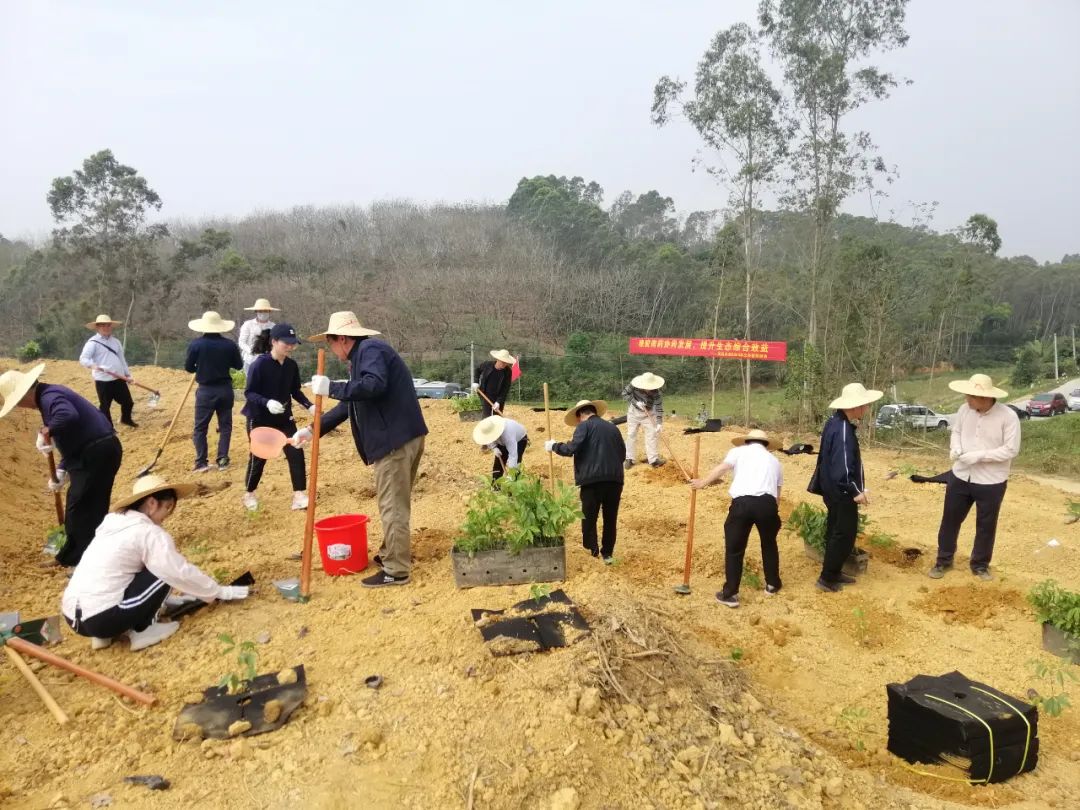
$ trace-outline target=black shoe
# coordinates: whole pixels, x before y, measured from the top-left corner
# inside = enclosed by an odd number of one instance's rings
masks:
[[[630,459],[626,459],[623,464],[624,468],[624,469],[628,470],[633,466],[635,462],[634,461]]]
[[[615,561],[613,555],[603,556],[603,563],[606,565],[614,565]]]
[[[658,459],[649,463],[651,467],[656,468],[663,466],[667,462],[662,459]]]
[[[857,582],[856,577],[849,575],[845,573],[841,572],[837,577],[836,582],[840,584],[853,584]]]
[[[373,555],[373,563],[381,569],[383,564],[381,556],[378,554]]]
[[[777,594],[780,590],[782,586],[774,586],[766,583],[764,590],[765,594],[770,596]]]
[[[842,591],[843,585],[838,582],[835,583],[829,582],[821,578],[816,581],[815,586],[819,591],[836,593]]]
[[[739,608],[739,601],[738,594],[730,595],[731,596],[725,595],[722,591],[716,593],[716,600],[721,604],[731,608]]]
[[[219,458],[216,462],[217,468],[219,471],[223,471],[227,470],[230,466],[230,460],[226,457],[222,457],[224,458]]]
[[[591,556],[595,558],[600,556],[600,553],[598,549],[585,546],[584,548],[589,552]]]
[[[128,420],[121,420],[121,424],[125,425],[132,428],[136,428],[139,426],[134,421]]]
[[[368,588],[375,588],[399,585],[407,585],[410,581],[410,577],[408,574],[396,577],[384,571],[381,571],[376,574],[366,578],[361,581],[362,586]]]

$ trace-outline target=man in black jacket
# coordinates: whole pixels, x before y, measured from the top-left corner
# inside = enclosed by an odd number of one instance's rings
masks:
[[[843,388],[841,396],[829,404],[835,412],[826,423],[821,438],[821,447],[817,468],[807,489],[812,493],[821,495],[827,510],[826,545],[822,569],[816,587],[825,592],[839,592],[844,584],[855,583],[855,578],[843,573],[842,568],[853,549],[858,531],[858,505],[869,505],[855,422],[864,417],[870,404],[883,396],[883,391],[867,390],[861,383],[850,383]]]
[[[492,359],[485,362],[478,367],[476,388],[483,393],[482,402],[482,411],[485,418],[495,414],[503,415],[512,380],[512,367],[518,361],[505,349],[491,351],[490,355]]]
[[[348,419],[358,453],[365,464],[374,466],[374,476],[383,531],[382,547],[374,559],[383,570],[361,581],[364,588],[408,584],[412,567],[410,533],[411,496],[428,431],[416,396],[411,373],[404,361],[389,344],[376,338],[380,333],[362,326],[353,312],[335,312],[326,332],[310,337],[309,341],[326,341],[334,355],[351,366],[348,382],[331,382],[327,376],[313,376],[311,386],[314,394],[340,400],[340,404],[321,416],[321,436]],[[302,442],[312,434],[309,427],[297,432],[293,442]]]
[[[185,362],[185,370],[194,374],[198,385],[195,397],[195,418],[193,436],[196,457],[193,472],[204,473],[210,471],[207,435],[211,418],[216,415],[219,435],[215,460],[217,469],[225,470],[230,466],[229,451],[231,441],[234,394],[230,370],[242,370],[243,362],[238,345],[223,335],[235,326],[233,321],[223,319],[217,312],[207,310],[202,317],[189,322],[189,328],[203,335],[190,342]]]
[[[562,443],[551,440],[545,441],[545,450],[574,458],[575,483],[579,486],[583,513],[582,528],[582,544],[594,557],[601,556],[605,564],[612,564],[617,530],[617,519],[624,479],[625,444],[621,433],[616,426],[600,418],[607,410],[607,402],[600,400],[595,401],[581,400],[566,413],[565,421],[568,426],[576,426],[571,442]],[[597,548],[597,520],[602,510],[603,524],[601,545]]]

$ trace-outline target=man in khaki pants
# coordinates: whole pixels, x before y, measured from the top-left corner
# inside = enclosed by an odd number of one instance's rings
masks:
[[[383,533],[383,545],[374,560],[383,570],[361,581],[364,587],[379,587],[408,584],[412,565],[410,541],[411,495],[428,431],[418,403],[410,370],[390,344],[376,338],[380,333],[362,326],[353,312],[337,312],[332,315],[326,332],[310,337],[310,341],[326,341],[334,355],[351,366],[348,382],[331,382],[327,376],[313,376],[311,386],[314,394],[341,400],[337,406],[321,417],[321,435],[348,419],[357,449],[364,463],[373,466]],[[297,432],[294,440],[302,442],[311,436],[310,427]]]

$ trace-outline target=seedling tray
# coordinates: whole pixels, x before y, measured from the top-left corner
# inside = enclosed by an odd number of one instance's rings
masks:
[[[515,555],[505,550],[482,551],[472,555],[452,550],[451,556],[456,586],[462,588],[489,585],[512,585],[565,580],[565,545],[549,547],[528,548]]]

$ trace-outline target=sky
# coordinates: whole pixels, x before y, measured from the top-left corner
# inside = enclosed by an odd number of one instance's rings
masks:
[[[45,200],[52,178],[72,173],[88,155],[105,148],[145,176],[164,201],[161,218],[240,217],[255,210],[407,198],[422,202],[505,202],[521,177],[539,174],[578,175],[601,183],[608,204],[623,190],[656,190],[673,198],[680,213],[724,207],[728,192],[691,163],[702,147],[685,122],[658,128],[649,121],[653,87],[661,75],[689,77],[716,30],[754,18],[757,0],[675,0],[665,4],[635,0],[550,0],[544,3],[469,2],[280,2],[80,2],[0,0],[0,234],[41,239],[53,225]],[[1047,262],[1080,251],[1076,199],[1080,184],[1080,52],[1074,47],[1080,19],[1078,0],[912,0],[908,13],[909,46],[877,57],[877,64],[913,82],[856,114],[850,126],[869,129],[884,158],[900,172],[886,200],[850,199],[845,211],[908,222],[922,203],[938,202],[931,228],[948,231],[979,211],[998,220],[1005,255],[1026,254]]]

